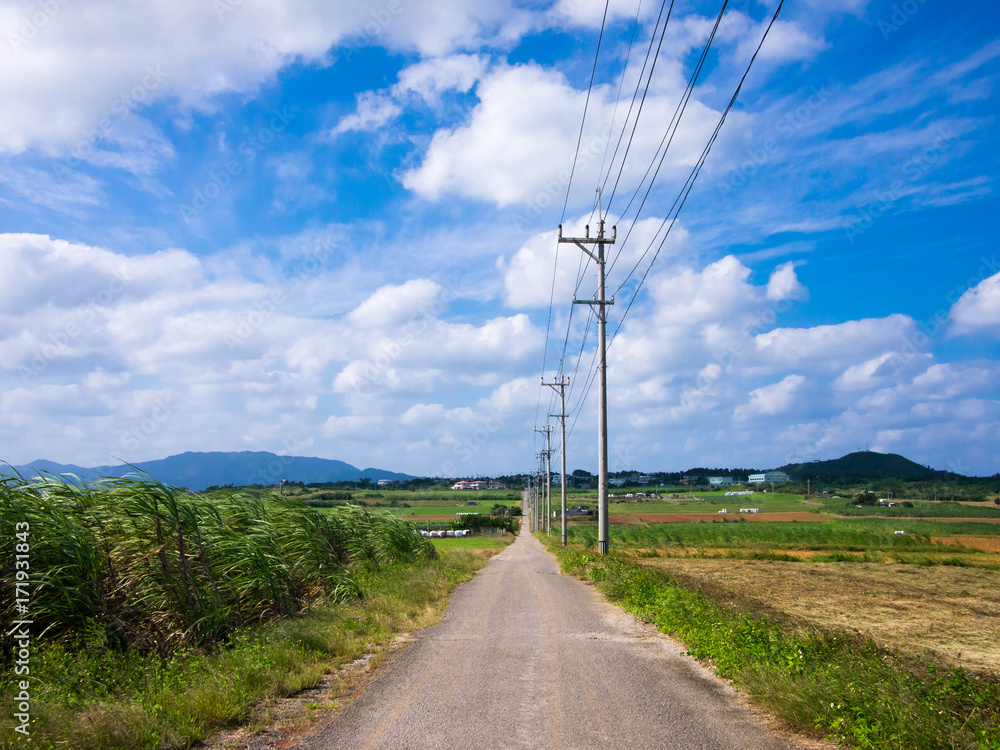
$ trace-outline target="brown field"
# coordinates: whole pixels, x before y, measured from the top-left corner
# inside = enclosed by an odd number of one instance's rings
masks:
[[[935,536],[931,537],[931,542],[952,545],[959,545],[971,549],[976,549],[989,552],[1000,552],[1000,536],[960,535],[953,535],[949,536]]]
[[[973,568],[853,563],[829,563],[663,558],[640,561],[645,565],[663,569],[684,585],[719,599],[742,604],[778,620],[835,631],[856,631],[895,651],[909,654],[930,652],[944,663],[1000,674],[1000,572]]]
[[[833,516],[809,512],[773,512],[769,513],[748,514],[732,513],[723,514],[715,513],[678,513],[623,515],[609,515],[609,523],[614,524],[655,523],[690,523],[718,521],[724,518],[730,520],[737,518],[745,519],[749,522],[790,522],[794,521],[811,523],[826,522],[833,520]]]

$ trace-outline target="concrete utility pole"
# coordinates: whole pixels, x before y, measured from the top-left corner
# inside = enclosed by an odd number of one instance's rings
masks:
[[[552,427],[548,425],[544,429],[534,428],[534,431],[544,435],[546,440],[546,448],[542,450],[540,455],[542,460],[542,470],[545,476],[545,492],[543,501],[540,503],[546,518],[544,526],[547,535],[551,534],[551,521],[550,496],[551,492],[550,481],[550,458],[551,454],[550,445],[550,439]]]
[[[558,391],[560,395],[560,414],[551,416],[559,416],[561,423],[561,542],[562,546],[567,546],[567,528],[566,524],[567,496],[566,484],[567,480],[566,473],[566,435],[565,422],[566,418],[565,407],[565,389],[569,384],[569,378],[561,378],[548,384],[542,377],[542,383]]]
[[[597,307],[598,323],[599,353],[598,373],[599,377],[599,399],[598,420],[599,442],[598,467],[599,486],[598,509],[598,552],[606,555],[609,551],[608,496],[608,439],[607,430],[606,327],[607,318],[606,306],[614,304],[614,298],[606,302],[605,291],[605,245],[614,243],[616,239],[616,227],[613,227],[613,237],[609,240],[604,237],[604,221],[601,215],[599,196],[599,212],[598,233],[596,238],[590,238],[589,224],[584,238],[563,238],[561,224],[558,229],[558,243],[575,243],[583,252],[597,263],[598,271],[598,289],[597,298],[591,301],[583,301],[573,300],[573,304],[588,304]],[[596,254],[589,249],[585,245],[596,245]]]

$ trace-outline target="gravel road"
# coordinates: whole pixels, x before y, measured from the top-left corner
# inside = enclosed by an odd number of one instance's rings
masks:
[[[301,747],[313,750],[376,748],[457,748],[479,750],[519,748],[631,748],[788,750],[793,745],[769,732],[762,722],[743,707],[733,690],[678,652],[671,642],[603,600],[592,588],[572,577],[561,575],[556,562],[532,536],[522,533],[514,544],[492,559],[476,578],[455,590],[444,620],[426,631],[375,680],[362,695]]]

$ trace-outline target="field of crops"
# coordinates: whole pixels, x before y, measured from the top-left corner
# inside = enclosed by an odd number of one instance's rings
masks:
[[[109,643],[166,654],[178,648],[219,642],[242,625],[302,611],[317,601],[352,599],[362,593],[356,574],[358,570],[434,558],[436,551],[404,522],[349,506],[321,513],[294,500],[268,499],[236,493],[199,496],[173,489],[146,477],[105,480],[86,487],[58,479],[29,482],[15,477],[0,484],[0,537],[14,541],[16,531],[29,530],[25,549],[30,548],[31,610],[35,633],[45,633],[48,643],[101,629]],[[0,584],[0,614],[6,623],[18,619],[14,607],[15,555],[3,554]]]

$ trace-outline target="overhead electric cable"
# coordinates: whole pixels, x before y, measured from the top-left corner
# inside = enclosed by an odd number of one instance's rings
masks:
[[[602,42],[610,0],[606,0],[605,7],[589,84],[575,151],[569,179],[567,183],[566,192],[560,223],[564,220],[576,166],[578,161],[586,119]],[[554,303],[554,294],[557,275],[559,247],[557,242],[555,254],[548,312],[546,332],[543,350],[542,372],[544,377],[547,362],[548,344],[550,335]],[[538,424],[538,415],[541,399],[541,385],[536,406],[535,423]]]
[[[773,16],[765,31],[734,92],[699,159],[674,202],[675,211],[671,208],[640,261],[647,255],[660,231],[670,222],[666,232],[632,296],[611,338],[611,343],[620,330],[652,267],[665,244],[671,230],[686,202],[729,113],[734,105],[757,56],[761,49],[783,6],[784,0],[780,0]],[[673,212],[673,218],[669,217]]]
[[[690,77],[684,93],[679,100],[670,122],[666,128],[662,139],[642,178],[625,208],[621,213],[622,218],[626,216],[655,164],[656,168],[650,180],[635,216],[628,226],[624,239],[619,245],[619,249],[609,266],[607,273],[611,273],[617,261],[621,257],[630,236],[637,223],[677,132],[702,70],[728,4],[728,0],[724,0],[713,28],[703,48],[698,61]]]
[[[653,57],[643,93],[626,148],[621,160],[617,176],[605,209],[610,212],[617,188],[622,175],[641,115],[642,111],[662,45],[672,12],[675,0],[671,0],[670,7],[662,28],[655,56]]]

